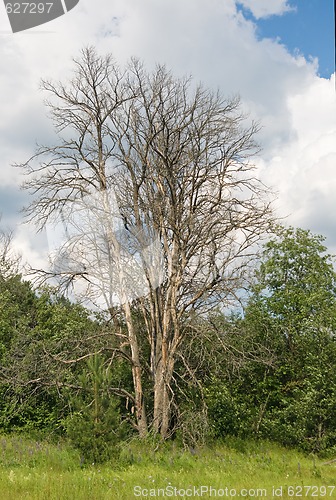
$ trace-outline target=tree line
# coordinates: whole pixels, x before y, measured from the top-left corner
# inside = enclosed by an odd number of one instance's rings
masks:
[[[246,438],[266,438],[314,452],[331,451],[335,448],[336,430],[334,418],[335,409],[336,373],[335,325],[336,317],[335,273],[331,256],[327,254],[322,237],[302,229],[280,227],[265,245],[253,278],[243,310],[221,311],[218,307],[205,315],[189,316],[184,324],[185,342],[177,353],[171,386],[175,399],[167,437],[193,447],[230,435]],[[0,285],[1,305],[0,314],[1,386],[0,428],[6,432],[48,433],[57,436],[66,436],[83,452],[83,456],[96,461],[109,459],[117,454],[120,442],[138,434],[130,346],[124,345],[124,356],[115,355],[120,335],[127,336],[127,323],[117,324],[106,314],[95,312],[66,298],[55,289],[46,287],[37,290],[19,274],[14,262],[3,258],[1,262]],[[150,350],[148,338],[143,334],[140,345],[140,358],[143,369],[144,399],[153,422],[154,400],[150,370],[145,368]],[[143,318],[136,304],[131,307],[132,320],[138,331],[144,331]],[[148,433],[155,434],[154,423]]]

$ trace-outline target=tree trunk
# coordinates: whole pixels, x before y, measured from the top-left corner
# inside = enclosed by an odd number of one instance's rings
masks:
[[[132,372],[135,400],[135,413],[139,435],[141,438],[146,437],[148,430],[142,384],[141,362],[139,352],[138,340],[134,326],[129,298],[127,295],[128,290],[125,275],[125,263],[122,258],[121,253],[122,248],[113,230],[113,218],[109,215],[114,213],[110,205],[109,194],[104,187],[103,193],[103,206],[107,215],[106,220],[106,227],[109,245],[109,255],[114,256],[108,262],[111,278],[115,272],[118,277],[118,283],[120,290],[120,297],[124,312],[131,352],[132,368]],[[106,179],[103,177],[105,184]]]
[[[160,367],[157,369],[154,384],[154,406],[153,429],[156,435],[160,433],[162,420],[163,402],[163,376],[164,378],[162,363],[160,363]]]
[[[164,365],[161,360],[159,369],[157,372],[157,376],[155,380],[154,389],[154,411],[153,428],[156,434],[161,434],[162,439],[166,439],[168,436],[170,426],[171,414],[171,408],[170,385],[172,377],[174,365],[174,360],[171,358],[166,360]]]
[[[134,329],[129,302],[126,301],[124,305],[123,305],[127,327],[132,359],[132,371],[135,399],[135,409],[137,424],[139,435],[142,438],[146,436],[148,432],[147,420],[142,386],[141,367],[139,352],[138,341]]]

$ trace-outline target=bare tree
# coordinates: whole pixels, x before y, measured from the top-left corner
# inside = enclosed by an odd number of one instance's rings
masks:
[[[190,313],[204,314],[218,304],[228,305],[243,285],[249,262],[255,251],[255,245],[271,224],[272,217],[266,189],[257,178],[251,158],[259,151],[254,139],[258,129],[254,123],[247,125],[238,98],[225,99],[219,94],[194,83],[190,78],[177,79],[162,65],[149,74],[138,60],[132,60],[124,71],[119,70],[110,55],[102,57],[89,47],[75,63],[75,76],[68,84],[43,82],[43,88],[52,97],[48,104],[59,137],[57,145],[42,147],[22,166],[28,177],[25,187],[35,196],[27,211],[27,218],[36,222],[39,228],[61,219],[72,229],[63,246],[63,255],[70,256],[67,266],[54,266],[49,275],[62,275],[66,283],[85,282],[84,294],[94,293],[96,301],[103,296],[105,307],[112,312],[120,306],[126,324],[133,376],[135,407],[139,434],[145,436],[149,425],[165,439],[169,434],[174,394],[172,383],[177,355],[183,356],[184,325]],[[151,378],[154,413],[148,423],[143,392],[143,373],[148,368]],[[131,312],[135,306],[142,315],[144,328],[138,330]],[[140,345],[148,341],[149,359],[142,358]]]

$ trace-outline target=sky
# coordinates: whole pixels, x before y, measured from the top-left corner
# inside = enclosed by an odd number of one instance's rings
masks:
[[[262,17],[258,17],[263,14],[261,10],[254,10],[254,14],[247,7],[253,3],[257,4],[257,2],[242,2],[241,7],[245,16],[249,19],[257,23],[257,35],[260,41],[263,38],[276,38],[278,42],[286,46],[286,49],[292,54],[300,53],[308,60],[318,57],[318,75],[324,78],[329,78],[334,71],[335,61],[334,56],[335,42],[334,29],[333,0],[297,0],[289,3],[290,6],[284,15],[277,15]],[[258,2],[259,6],[267,2]]]
[[[122,66],[131,56],[140,57],[149,69],[157,63],[164,63],[178,76],[189,74],[209,87],[220,90],[226,96],[240,95],[244,111],[262,126],[258,138],[262,150],[255,160],[258,176],[277,196],[274,206],[276,213],[288,225],[305,228],[324,235],[330,252],[336,253],[336,101],[334,65],[334,35],[333,0],[99,0],[80,0],[77,6],[65,15],[46,24],[23,32],[12,34],[5,9],[0,3],[0,199],[1,227],[13,229],[15,246],[33,266],[39,265],[48,248],[47,234],[36,234],[33,226],[22,223],[23,218],[20,210],[28,201],[28,195],[20,189],[22,173],[10,165],[25,161],[33,154],[36,143],[48,143],[52,137],[52,128],[43,103],[44,96],[39,89],[41,77],[65,81],[71,76],[72,60],[84,46],[94,45],[100,53],[111,52]]]

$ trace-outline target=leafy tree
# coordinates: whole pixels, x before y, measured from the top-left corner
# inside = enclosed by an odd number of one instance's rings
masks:
[[[7,300],[0,309],[0,332],[2,336],[3,353],[1,371],[1,387],[2,395],[0,424],[2,428],[8,431],[23,429],[27,431],[48,429],[49,432],[62,432],[62,421],[69,410],[69,402],[65,387],[72,384],[76,374],[77,367],[63,364],[57,357],[59,350],[70,349],[84,338],[94,333],[97,327],[88,317],[89,313],[79,306],[72,304],[62,297],[58,297],[49,290],[40,291],[38,294],[33,291],[30,283],[22,281],[21,277],[16,275],[3,280],[1,285]]]
[[[34,304],[35,296],[30,284],[22,280],[20,272],[20,258],[14,254],[11,244],[12,238],[12,234],[0,229],[0,362],[3,362],[3,357],[18,332],[31,323],[32,319],[30,314]]]
[[[332,257],[327,253],[322,236],[312,234],[309,230],[277,227],[276,236],[266,244],[261,263],[256,275],[256,282],[245,313],[245,326],[254,332],[255,337],[275,353],[275,366],[247,371],[244,383],[253,388],[250,392],[250,406],[260,409],[256,412],[256,427],[259,431],[272,436],[288,444],[299,444],[308,448],[317,450],[335,444],[335,426],[332,422],[336,389],[336,350],[335,337],[336,315],[336,275],[334,270]]]
[[[286,229],[280,227],[277,231],[277,239],[273,239],[266,244],[262,262],[257,274],[257,283],[254,289],[254,296],[250,302],[250,308],[255,303],[273,319],[285,325],[287,341],[289,349],[294,348],[293,341],[296,334],[303,333],[305,326],[314,325],[333,328],[335,324],[335,295],[336,287],[335,276],[331,256],[326,253],[326,248],[322,243],[324,238],[318,235],[314,235],[308,230],[290,228]]]
[[[103,319],[86,310],[78,304],[74,304],[51,288],[33,290],[32,283],[23,280],[19,272],[18,260],[12,251],[10,234],[0,232],[0,395],[0,426],[2,430],[57,433],[63,432],[67,416],[72,408],[74,400],[83,402],[83,408],[76,406],[81,415],[85,414],[88,387],[88,383],[81,385],[77,382],[81,378],[88,381],[94,372],[99,381],[102,375],[100,366],[90,363],[83,366],[83,362],[69,362],[68,357],[65,361],[60,355],[70,351],[76,358],[88,359],[87,352],[104,352],[106,345],[106,333]],[[130,375],[120,360],[103,380],[104,390],[108,391]],[[110,399],[110,407],[104,406],[105,420],[109,414],[110,424],[117,415],[118,400]],[[88,432],[86,436],[88,449],[102,448],[96,435]],[[94,415],[91,423],[87,411],[86,426],[93,425],[97,419]],[[98,364],[97,355],[92,358]],[[110,432],[115,432],[112,425]],[[107,456],[105,451],[101,456]]]
[[[205,377],[205,392],[212,431],[216,437],[231,434],[243,437],[250,435],[274,439],[286,445],[296,445],[313,452],[336,448],[336,427],[334,418],[336,395],[336,354],[335,331],[336,309],[336,277],[333,265],[333,258],[327,253],[323,237],[302,229],[286,228],[278,226],[274,235],[265,245],[243,317],[232,318],[231,322],[223,315],[216,315],[211,322],[214,328],[220,329],[231,349],[243,353],[239,358],[222,355],[217,362],[223,373],[212,369],[212,380]],[[244,350],[246,343],[255,347]]]

